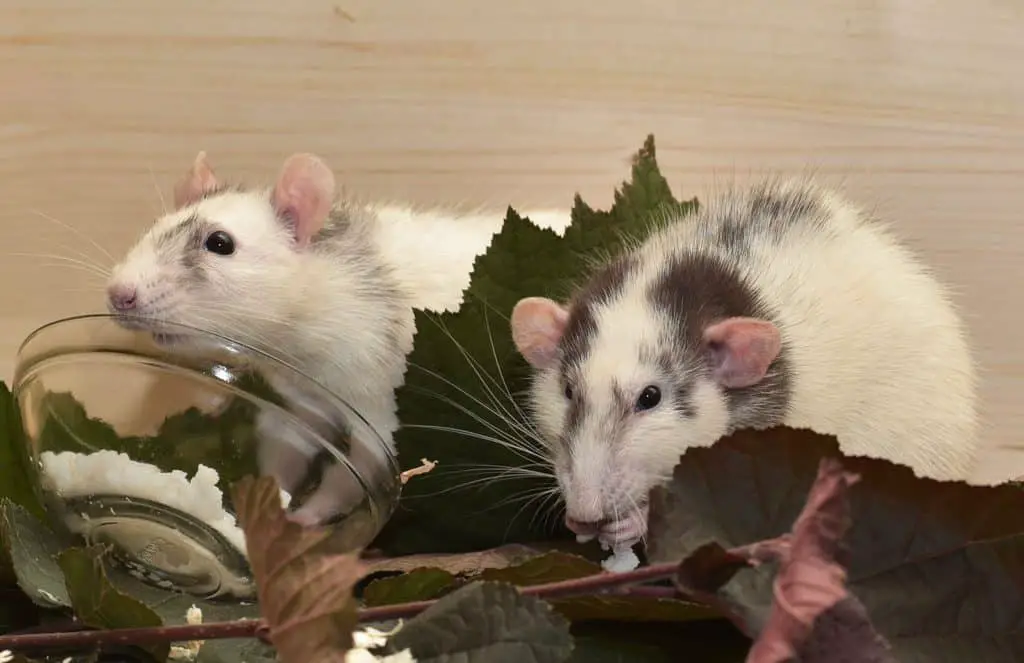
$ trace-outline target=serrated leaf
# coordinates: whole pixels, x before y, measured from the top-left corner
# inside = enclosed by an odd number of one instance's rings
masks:
[[[104,420],[89,416],[84,406],[70,392],[49,392],[44,398],[44,407],[50,414],[44,421],[39,437],[39,447],[52,452],[70,451],[80,453],[90,453],[100,449],[124,453],[136,461],[151,464],[166,472],[179,470],[190,476],[194,475],[200,464],[217,469],[222,481],[227,485],[242,477],[256,472],[255,455],[249,442],[254,436],[255,405],[242,398],[234,398],[222,412],[216,415],[204,413],[197,408],[190,408],[166,418],[154,436],[119,436],[114,428]]]
[[[4,381],[0,381],[0,433],[4,438],[0,443],[0,497],[5,498],[27,510],[30,514],[42,520],[46,517],[38,476],[38,471],[29,456],[20,412],[12,392]]]
[[[500,232],[474,264],[470,283],[459,312],[436,315],[417,311],[415,346],[409,357],[405,383],[397,392],[399,416],[404,425],[395,435],[400,457],[438,460],[438,467],[404,486],[402,504],[377,538],[376,545],[391,555],[472,551],[496,547],[506,542],[546,540],[561,530],[557,522],[522,499],[555,486],[552,478],[543,478],[546,462],[526,433],[530,429],[520,403],[510,395],[523,392],[531,373],[513,347],[506,317],[521,297],[541,295],[563,298],[593,259],[615,252],[624,236],[642,236],[659,217],[658,211],[671,206],[685,213],[696,208],[696,201],[678,202],[658,169],[653,136],[649,138],[634,160],[631,180],[621,186],[609,211],[594,210],[576,196],[572,222],[562,236],[537,226],[510,211]],[[465,465],[492,471],[503,480],[478,482],[473,491],[458,487],[466,484]],[[502,469],[511,466],[538,470],[536,477],[517,476]]]
[[[421,568],[396,576],[381,578],[370,583],[363,592],[362,599],[366,606],[378,606],[432,599],[438,597],[443,592],[456,584],[457,578],[452,574],[442,569],[428,568]]]
[[[356,554],[342,548],[343,543],[331,535],[331,530],[304,528],[288,519],[281,505],[279,488],[275,479],[268,476],[255,479],[247,476],[232,486],[232,496],[240,525],[245,533],[248,556],[257,587],[260,609],[270,629],[270,637],[283,663],[297,663],[343,661],[345,652],[352,648],[352,632],[357,622],[356,606],[351,589],[366,571]]]
[[[474,582],[447,595],[418,616],[407,622],[388,642],[387,649],[393,653],[409,649],[418,663],[562,663],[572,654],[573,644],[568,622],[543,601],[535,597],[522,595],[511,586],[500,583]]]
[[[62,548],[56,535],[25,508],[4,497],[0,502],[3,520],[2,527],[18,585],[36,605],[43,607],[71,607],[71,601],[68,595],[64,574],[56,560]]]
[[[42,500],[42,495],[37,468],[30,458],[20,412],[13,394],[4,381],[0,381],[0,434],[3,438],[0,442],[0,497],[20,506],[37,518],[45,518],[45,511]],[[15,575],[8,545],[4,543],[0,548],[0,584],[6,585],[15,583],[17,579]],[[4,536],[0,530],[0,537]]]
[[[572,621],[602,620],[636,622],[673,622],[721,618],[720,614],[707,606],[689,601],[639,596],[624,596],[604,595],[571,598],[551,601],[553,607]],[[513,567],[484,571],[477,576],[479,580],[504,582],[518,586],[527,586],[573,579],[594,575],[603,572],[600,565],[578,556],[559,552],[550,552]]]
[[[76,615],[81,622],[90,627],[103,629],[163,626],[160,617],[141,602],[119,591],[108,581],[103,561],[105,552],[99,545],[87,548],[71,548],[60,553],[57,559],[66,580],[67,592]],[[166,661],[169,650],[169,643],[139,646],[159,661]]]
[[[690,449],[683,455],[669,487],[653,491],[647,554],[652,562],[681,560],[711,541],[729,548],[775,538],[786,532],[802,509],[822,458],[839,458],[846,469],[862,477],[850,496],[853,523],[847,538],[848,589],[865,606],[871,625],[892,644],[894,657],[902,663],[981,661],[999,663],[1024,660],[1024,519],[1024,493],[1014,486],[984,487],[916,478],[911,469],[878,459],[842,457],[834,437],[779,427],[768,431],[744,431],[723,439],[710,448]],[[773,565],[736,573],[719,591],[753,633],[759,632],[767,620],[772,600]]]

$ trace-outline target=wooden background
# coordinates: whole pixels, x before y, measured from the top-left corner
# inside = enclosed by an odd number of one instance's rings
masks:
[[[224,175],[265,180],[291,151],[319,151],[351,191],[428,202],[461,201],[568,206],[574,191],[603,206],[627,171],[629,157],[650,131],[656,134],[662,166],[680,195],[699,195],[715,181],[746,178],[767,170],[814,171],[894,222],[957,291],[984,371],[990,469],[1023,474],[1024,316],[1020,307],[1024,252],[1024,7],[1015,0],[640,0],[629,3],[534,0],[501,3],[476,0],[180,0],[171,4],[122,0],[8,0],[0,6],[0,241],[6,254],[0,265],[0,368],[7,380],[18,343],[33,327],[57,317],[99,309],[99,281],[39,256],[92,248],[60,223],[70,224],[117,255],[160,211],[160,200],[197,151],[204,148]]]

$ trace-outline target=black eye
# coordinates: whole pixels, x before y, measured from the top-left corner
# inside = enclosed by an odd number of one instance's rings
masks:
[[[571,400],[573,395],[572,387],[568,384],[566,384],[564,389],[564,393],[565,397],[567,400]]]
[[[208,236],[204,245],[206,250],[216,254],[225,256],[233,254],[235,250],[234,242],[231,236],[223,231],[215,231]]]
[[[642,411],[651,409],[655,407],[660,403],[661,397],[661,393],[659,388],[653,385],[648,385],[641,393],[637,399],[635,406],[636,411]]]

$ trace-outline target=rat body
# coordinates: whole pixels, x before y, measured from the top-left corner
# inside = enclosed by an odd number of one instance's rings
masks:
[[[394,390],[404,382],[406,356],[412,348],[415,330],[413,307],[441,311],[458,308],[474,262],[503,222],[504,212],[465,214],[442,210],[419,210],[403,205],[362,204],[336,198],[334,174],[316,155],[298,154],[287,159],[272,187],[227,187],[219,181],[202,152],[175,188],[175,209],[157,220],[114,268],[108,286],[108,308],[125,318],[181,323],[216,333],[264,351],[319,382],[358,413],[356,418],[266,365],[256,367],[297,416],[320,435],[337,440],[339,431],[349,432],[348,461],[371,483],[380,471],[392,472],[393,434],[399,425]],[[257,423],[261,469],[274,475],[284,490],[291,492],[303,480],[319,448],[276,411],[261,411]],[[315,524],[352,505],[363,489],[349,480],[343,464],[327,467],[315,493],[291,515],[298,523]],[[539,212],[537,219],[559,214]]]
[[[941,480],[966,479],[974,459],[977,428],[975,368],[962,323],[941,285],[882,225],[834,193],[806,181],[765,181],[745,189],[731,189],[707,201],[694,215],[668,222],[600,267],[565,305],[537,296],[518,301],[510,319],[514,343],[535,371],[531,392],[531,413],[547,445],[567,509],[566,524],[580,536],[593,536],[620,551],[638,542],[646,533],[648,491],[669,478],[686,448],[707,446],[734,431],[784,425],[836,436],[844,453],[882,458],[912,467],[918,475]]]

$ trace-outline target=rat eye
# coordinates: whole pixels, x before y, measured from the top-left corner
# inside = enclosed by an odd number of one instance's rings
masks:
[[[568,384],[566,384],[564,389],[564,393],[565,397],[567,400],[571,400],[573,395],[572,387]]]
[[[648,385],[641,393],[637,399],[635,406],[635,411],[642,411],[651,409],[655,407],[660,403],[661,397],[661,393],[659,388],[653,385]]]
[[[235,246],[232,237],[227,233],[223,231],[215,231],[208,236],[203,247],[212,253],[225,256],[233,254],[235,250]]]

